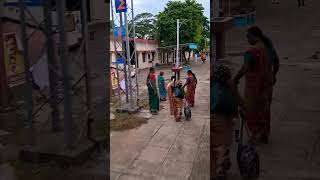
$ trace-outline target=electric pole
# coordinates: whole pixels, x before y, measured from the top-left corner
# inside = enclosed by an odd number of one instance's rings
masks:
[[[179,19],[177,19],[177,46],[176,51],[177,49],[176,54],[176,68],[179,68],[179,30],[180,26],[179,23]]]

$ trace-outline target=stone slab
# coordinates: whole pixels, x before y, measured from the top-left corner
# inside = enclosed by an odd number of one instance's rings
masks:
[[[55,161],[71,164],[76,164],[81,163],[89,159],[91,154],[99,147],[98,144],[92,142],[92,141],[84,139],[82,140],[71,149],[66,146],[61,142],[64,142],[64,137],[62,133],[44,135],[38,140],[36,145],[31,145],[23,146],[20,151],[19,156],[21,160],[33,162],[48,162],[52,160],[57,160]]]

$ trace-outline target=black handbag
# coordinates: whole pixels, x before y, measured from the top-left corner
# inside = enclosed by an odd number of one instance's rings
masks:
[[[245,124],[244,120],[245,121],[243,113],[239,110],[240,126],[240,136],[238,145],[237,156],[237,161],[241,176],[246,179],[254,179],[259,177],[260,171],[260,164],[259,155],[255,148],[255,146],[249,143],[244,143],[243,136],[243,131]],[[247,128],[246,128],[248,136],[250,137],[250,134]]]

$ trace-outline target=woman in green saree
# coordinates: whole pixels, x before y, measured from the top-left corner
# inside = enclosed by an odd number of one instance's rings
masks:
[[[149,107],[151,114],[155,115],[158,114],[159,108],[159,99],[157,91],[156,83],[155,70],[154,68],[150,68],[150,72],[147,78],[147,82],[146,83],[148,87],[149,103]]]

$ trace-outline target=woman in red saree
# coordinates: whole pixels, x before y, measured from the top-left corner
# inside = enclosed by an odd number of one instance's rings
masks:
[[[244,55],[244,64],[239,72],[234,79],[237,84],[245,74],[245,92],[244,96],[245,104],[245,118],[249,129],[251,133],[251,142],[256,143],[268,143],[268,139],[270,131],[270,112],[272,97],[273,86],[276,78],[275,77],[278,69],[274,66],[278,63],[273,63],[270,59],[275,56],[272,55],[270,49],[264,41],[264,36],[259,28],[253,27],[248,30],[247,39],[248,37],[248,42],[252,45]]]
[[[193,107],[195,102],[195,94],[196,84],[196,80],[192,71],[190,70],[189,69],[187,73],[188,75],[187,80],[183,88],[187,87],[186,91],[185,98],[189,107]]]

